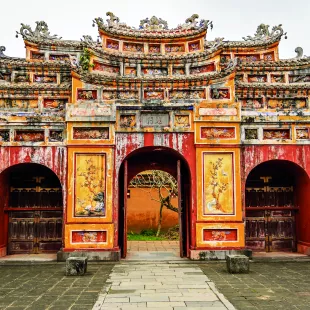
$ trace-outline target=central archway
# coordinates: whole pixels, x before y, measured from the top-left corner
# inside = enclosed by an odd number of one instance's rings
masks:
[[[127,191],[130,180],[139,173],[146,170],[162,170],[172,175],[178,181],[178,198],[180,237],[180,257],[187,257],[189,250],[190,225],[189,224],[191,195],[191,178],[188,163],[181,154],[171,148],[163,147],[143,147],[132,152],[124,159],[120,168],[119,177],[119,216],[118,239],[118,243],[121,250],[121,256],[125,259],[127,252]]]

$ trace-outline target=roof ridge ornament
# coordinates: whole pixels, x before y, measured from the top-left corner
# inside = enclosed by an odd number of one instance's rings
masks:
[[[284,35],[286,40],[287,38],[287,33],[283,31],[282,24],[280,24],[277,26],[273,26],[273,27],[270,33],[269,28],[270,26],[262,23],[257,28],[256,33],[252,36],[242,37],[246,41],[251,41],[255,43],[262,42],[266,42],[272,39],[279,39]]]
[[[21,23],[21,27],[19,32],[17,31],[16,30],[16,34],[17,39],[20,34],[22,36],[24,40],[55,40],[60,39],[62,38],[57,36],[59,35],[51,35],[47,24],[45,21],[36,21],[36,26],[35,30],[31,30],[33,29],[28,25]]]
[[[7,56],[3,53],[6,49],[6,47],[4,46],[0,46],[0,58],[5,57],[9,57]]]
[[[154,30],[168,30],[168,25],[167,21],[166,21],[161,18],[157,18],[156,16],[152,16],[149,20],[149,18],[147,18],[140,20],[140,22],[139,29]]]

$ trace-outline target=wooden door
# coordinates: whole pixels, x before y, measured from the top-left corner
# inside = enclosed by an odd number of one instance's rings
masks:
[[[34,254],[55,252],[59,251],[62,246],[62,211],[43,211],[37,210],[27,211],[9,211],[9,227],[8,250],[8,254]]]
[[[123,237],[123,241],[122,258],[126,258],[127,252],[127,201],[128,183],[128,162],[126,159],[124,162],[124,182],[123,201],[123,214],[124,224]]]
[[[180,253],[180,257],[183,257],[184,255],[183,235],[183,217],[182,219],[183,213],[183,202],[182,189],[181,170],[181,162],[179,159],[177,162],[177,173],[178,193],[178,208],[179,228],[179,241]]]
[[[268,186],[267,184],[271,178],[270,176],[264,186],[254,188],[246,187],[246,245],[247,247],[257,251],[265,251],[269,252],[274,251],[296,251],[295,215],[298,210],[294,205],[293,198],[293,187],[289,186],[285,187],[281,186]]]

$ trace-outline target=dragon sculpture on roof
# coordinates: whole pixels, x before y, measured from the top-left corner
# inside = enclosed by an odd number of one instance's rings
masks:
[[[19,33],[17,30],[16,32],[16,36],[17,38],[20,34],[25,40],[55,40],[60,39],[62,38],[57,36],[59,35],[51,35],[47,24],[45,21],[36,21],[36,26],[35,30],[31,30],[33,29],[28,25],[21,23],[21,27]]]

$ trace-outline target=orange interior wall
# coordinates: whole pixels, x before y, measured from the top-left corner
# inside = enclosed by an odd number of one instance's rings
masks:
[[[134,188],[130,187],[130,199],[128,196],[127,203],[127,217],[128,233],[133,232],[140,233],[142,229],[157,229],[157,226],[159,218],[160,203],[151,199],[151,197],[158,199],[158,189],[142,188]],[[170,228],[178,224],[178,213],[170,210],[164,207],[163,212],[162,228],[161,231],[166,231]],[[178,197],[172,199],[172,205],[177,208],[178,202]]]

